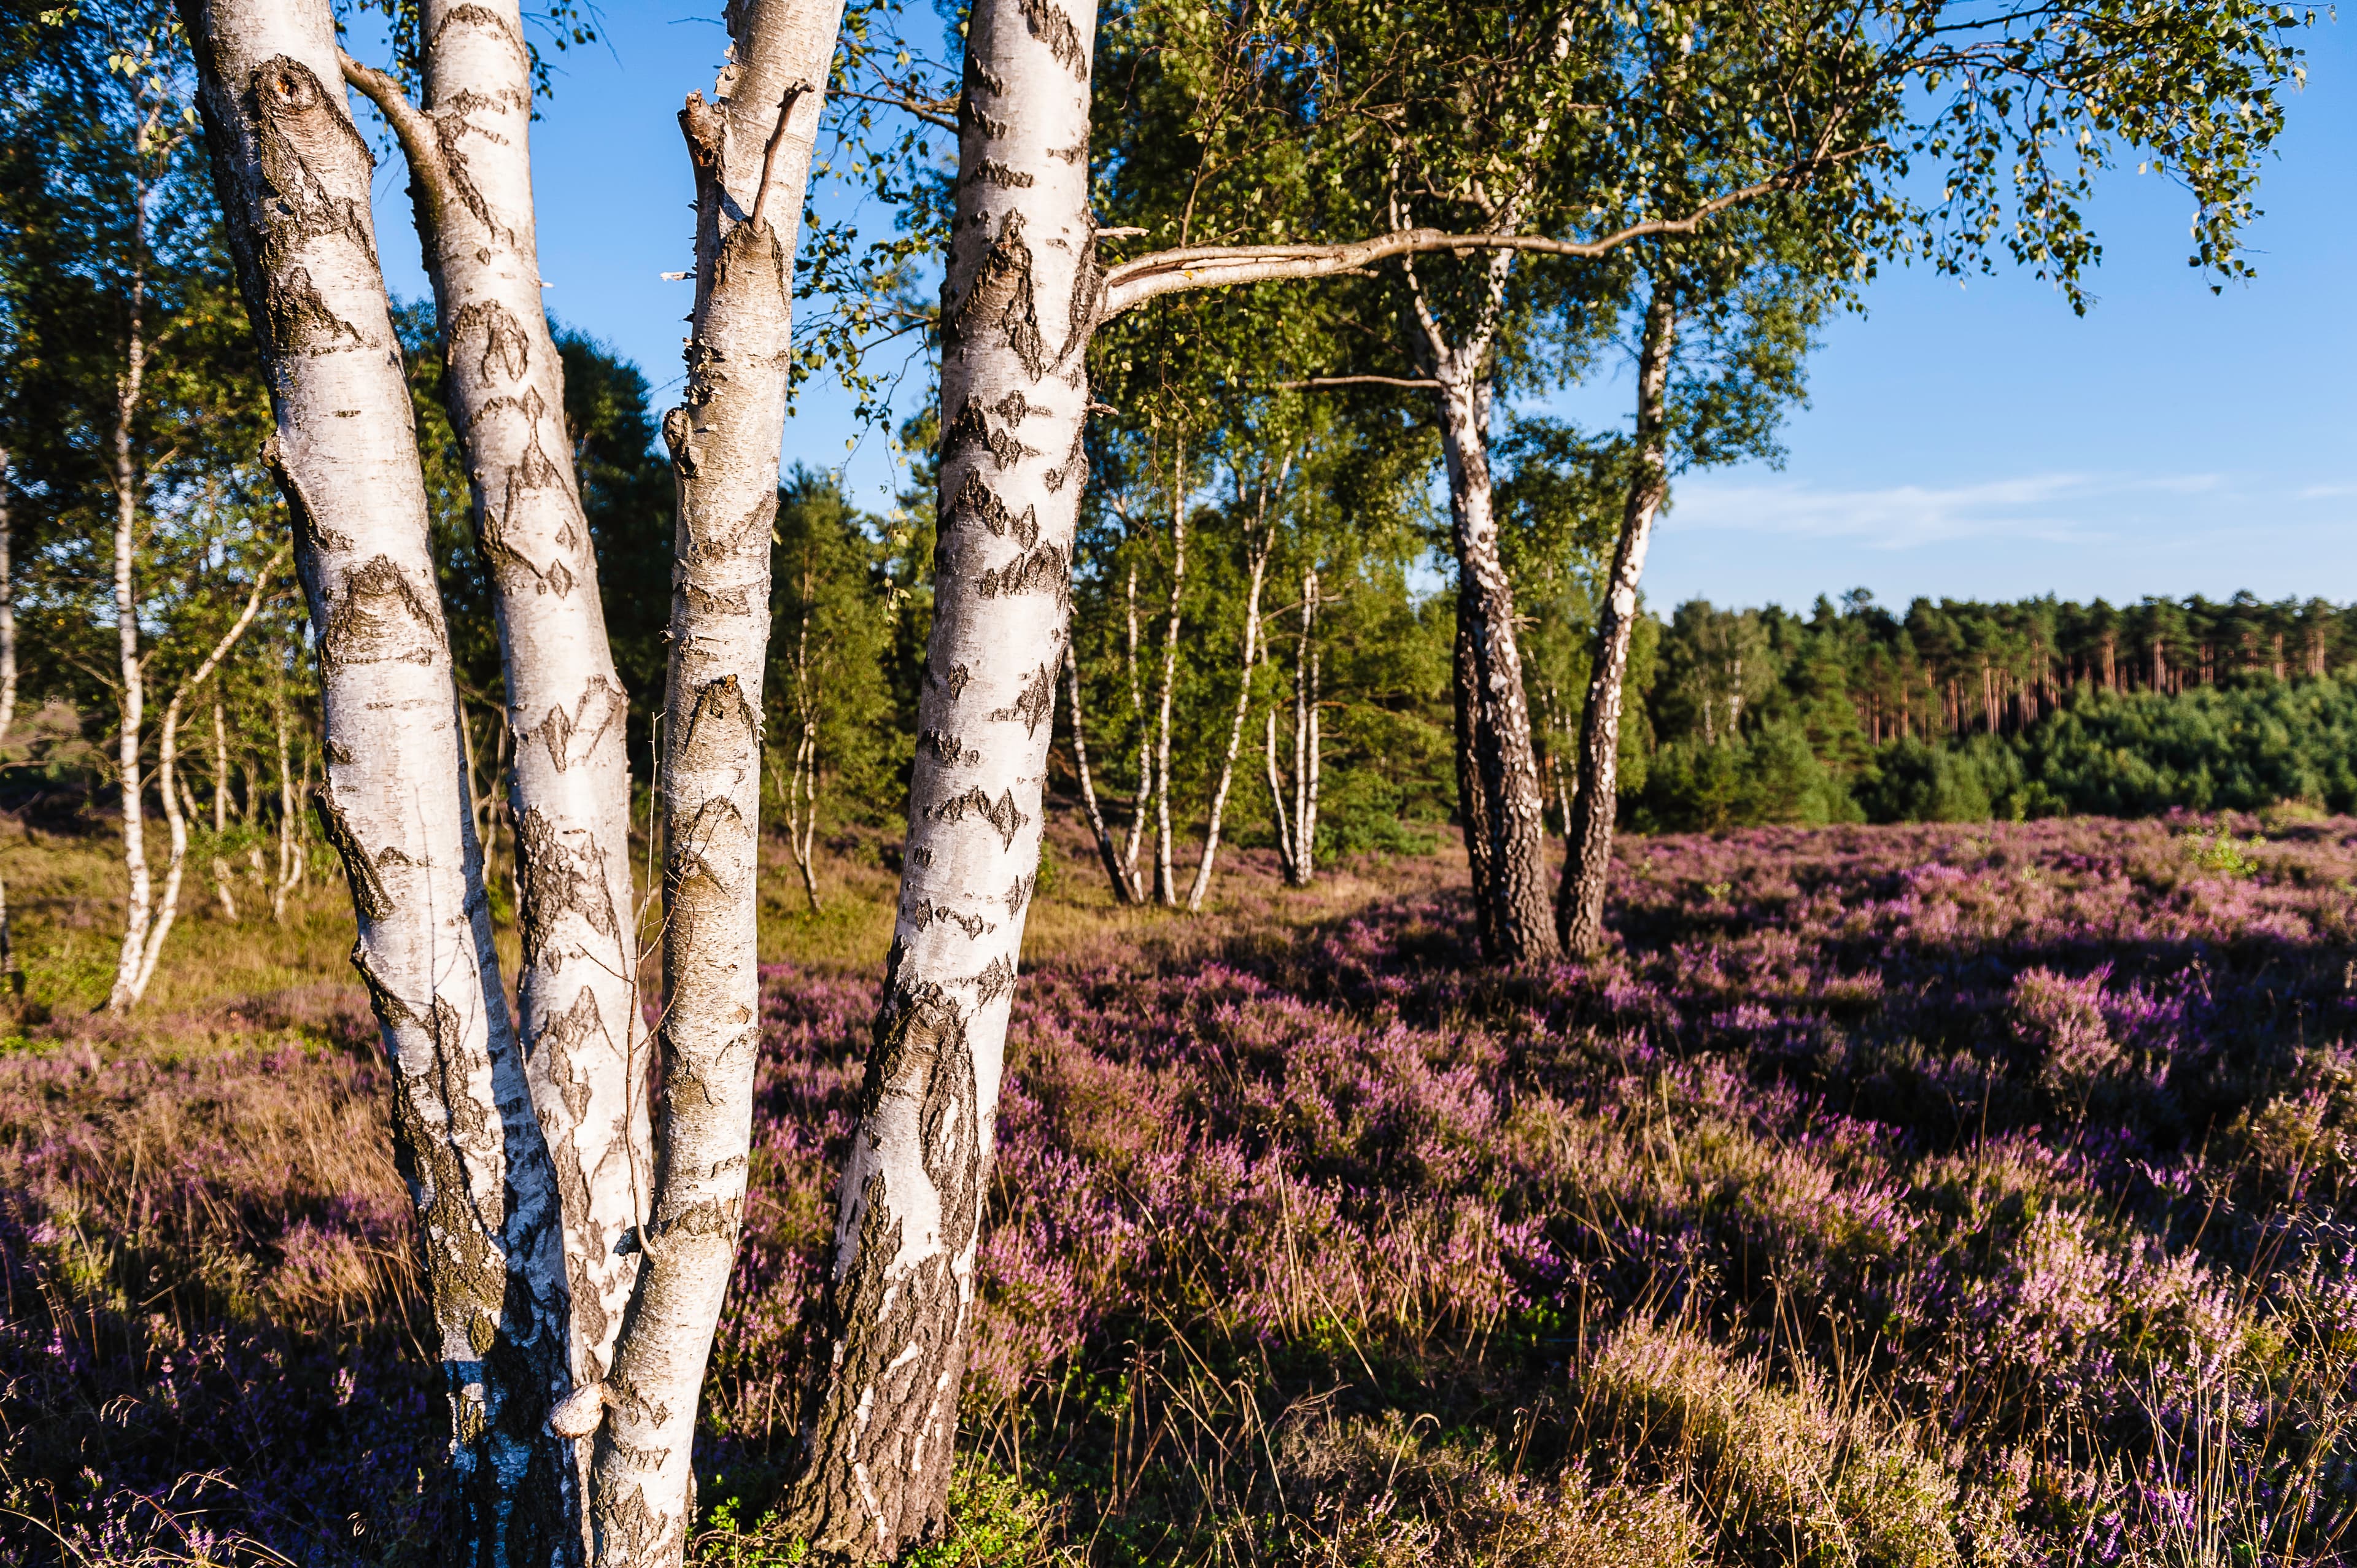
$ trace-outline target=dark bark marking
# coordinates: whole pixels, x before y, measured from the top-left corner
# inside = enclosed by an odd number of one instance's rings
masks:
[[[1016,977],[1014,968],[1004,954],[999,954],[975,980],[979,1005],[988,1005],[1013,988]]]
[[[1017,875],[1006,897],[1010,917],[1019,916],[1029,898],[1038,879],[1035,875],[1030,876]]]
[[[294,355],[314,356],[332,351],[348,340],[351,346],[365,347],[366,338],[356,328],[335,314],[316,286],[307,269],[299,265],[290,268],[269,293],[265,304],[269,350],[275,359]]]
[[[941,682],[952,702],[958,700],[971,679],[971,672],[966,665],[962,662],[953,666],[949,675]]]
[[[1036,381],[1044,372],[1047,362],[1044,338],[1039,329],[1033,283],[1033,255],[1024,237],[1024,221],[1020,212],[1009,212],[1003,220],[999,234],[985,252],[963,297],[944,316],[944,343],[960,346],[975,340],[980,332],[992,329],[1002,333],[1028,374]]]
[[[1089,149],[1087,140],[1082,141],[1070,147],[1049,149],[1049,156],[1066,163],[1078,164],[1086,157]]]
[[[1071,70],[1076,80],[1086,82],[1089,73],[1089,62],[1085,46],[1070,16],[1049,0],[1019,0],[1020,6],[1031,34],[1048,46],[1052,58]]]
[[[1050,493],[1059,493],[1066,484],[1082,472],[1085,463],[1085,424],[1076,427],[1072,444],[1061,467],[1049,471],[1044,477],[1046,485]]]
[[[1029,820],[1015,803],[1010,789],[995,804],[978,786],[926,809],[926,815],[933,821],[952,823],[963,822],[969,815],[979,816],[1000,834],[1005,847],[1011,848],[1014,837]]]
[[[1069,601],[1070,574],[1064,553],[1054,544],[1046,544],[998,568],[983,572],[976,579],[976,593],[983,597],[1006,596],[1034,591],[1049,593],[1061,603]]]
[[[336,804],[329,786],[323,781],[313,792],[315,810],[323,833],[343,865],[356,908],[367,918],[382,918],[393,913],[393,902],[369,852],[360,843],[346,813]]]
[[[596,865],[597,842],[589,838],[587,854],[575,854],[538,808],[528,808],[517,823],[518,879],[520,883],[522,965],[528,979],[544,965],[552,974],[561,970],[565,950],[554,942],[561,918],[567,910],[575,912],[601,935],[610,939],[619,931],[619,920],[606,883]]]
[[[337,189],[368,189],[375,162],[365,142],[342,110],[341,83],[333,97],[307,65],[281,54],[254,68],[248,77],[245,106],[256,134],[255,155],[268,195],[260,204],[264,270],[274,275],[283,273],[297,248],[309,240],[339,235],[359,246],[373,263],[376,258],[365,200],[339,199]]]
[[[1039,455],[1008,432],[992,430],[981,403],[970,398],[944,432],[942,448],[942,461],[947,462],[971,446],[986,447],[1001,471],[1024,458]],[[978,478],[970,471],[952,512],[968,504],[969,494],[979,487]],[[1005,517],[1004,508],[985,490],[983,502]],[[994,525],[993,533],[1002,532],[1002,529]],[[1018,397],[1015,400],[1019,410],[1022,406]],[[1036,523],[1031,531],[1036,538]]]
[[[993,159],[984,158],[972,177],[978,183],[1013,188],[1029,188],[1035,185],[1035,177],[1028,172],[1017,169]]]
[[[759,745],[761,719],[746,700],[737,677],[732,672],[709,682],[697,694],[679,744],[682,761],[699,770],[742,758]]]
[[[1105,289],[1104,275],[1097,261],[1096,230],[1092,220],[1077,261],[1068,304],[1067,338],[1059,358],[1059,362],[1073,362],[1073,381],[1076,387],[1086,371],[1084,365],[1074,359],[1085,348],[1092,337],[1102,308]]]
[[[288,507],[298,544],[316,558],[322,552],[350,552],[354,546],[350,537],[324,528],[292,469],[285,464],[278,433],[274,429],[263,443],[261,455],[264,465],[276,482]]]
[[[1012,513],[982,479],[977,469],[970,469],[942,521],[944,531],[969,518],[978,521],[995,537],[1012,537],[1027,551],[1037,542],[1039,530],[1035,508],[1028,507],[1019,515]]]
[[[552,705],[541,724],[530,732],[528,738],[536,738],[544,745],[556,771],[565,772],[573,762],[593,755],[607,734],[627,715],[627,696],[601,674],[585,687],[575,713],[567,714],[561,705]],[[593,702],[603,709],[594,728],[587,725]]]
[[[1019,720],[1024,723],[1028,735],[1035,736],[1039,724],[1052,716],[1055,701],[1054,671],[1044,662],[1026,682],[1015,703],[1008,707],[993,711],[987,716],[994,721]]]
[[[980,916],[962,914],[947,907],[927,900],[920,900],[907,911],[911,922],[920,932],[935,920],[957,927],[972,940],[995,929]]]
[[[530,364],[530,343],[522,324],[501,305],[494,300],[466,303],[453,316],[445,352],[454,366],[468,336],[479,330],[483,338],[477,371],[486,381],[493,380],[496,371],[504,371],[508,381],[522,381]]]
[[[972,87],[977,84],[996,96],[1006,96],[1006,91],[1004,80],[989,70],[972,49],[965,55],[961,108],[965,110],[970,102]],[[996,135],[1005,135],[1005,130],[991,133]]]
[[[538,1043],[538,1050],[555,1052],[551,1060],[550,1079],[556,1086],[568,1114],[576,1121],[587,1112],[593,1087],[588,1077],[576,1069],[573,1056],[592,1038],[608,1034],[593,989],[586,985],[580,989],[571,1007],[553,1019]]]
[[[1042,406],[1030,404],[1020,389],[1006,392],[990,410],[1009,424],[1017,424],[1033,413],[1046,414],[1051,411]]]
[[[946,732],[929,730],[920,736],[920,745],[931,750],[940,763],[944,766],[952,766],[970,756],[979,756],[966,750],[961,738]]]
[[[329,587],[328,621],[318,642],[322,662],[334,668],[392,660],[425,664],[433,663],[442,645],[441,628],[431,606],[388,557],[381,555],[345,575],[340,601]]]

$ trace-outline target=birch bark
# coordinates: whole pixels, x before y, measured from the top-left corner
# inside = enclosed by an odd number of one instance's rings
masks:
[[[268,591],[269,580],[284,562],[283,550],[259,573],[241,614],[197,668],[175,690],[167,706],[160,728],[158,781],[165,805],[169,840],[169,851],[164,885],[144,947],[126,1006],[136,1006],[150,983],[165,943],[176,920],[188,847],[188,828],[178,770],[179,725],[187,698],[207,682],[251,627]]]
[[[1209,890],[1221,841],[1223,812],[1232,787],[1251,701],[1254,669],[1258,658],[1263,590],[1274,536],[1267,511],[1276,492],[1281,491],[1292,462],[1289,452],[1280,464],[1273,481],[1264,477],[1249,552],[1244,636],[1239,671],[1239,692],[1221,768],[1210,805],[1201,852],[1185,904],[1190,913],[1199,912]]]
[[[1164,635],[1155,736],[1155,899],[1165,908],[1176,908],[1178,900],[1174,859],[1175,850],[1171,807],[1172,724],[1178,642],[1187,565],[1186,450],[1183,439],[1178,443],[1174,465],[1172,505],[1173,566]]]
[[[937,1532],[943,1522],[1008,1015],[1039,851],[1042,788],[1070,607],[1070,565],[1085,461],[1081,438],[1089,399],[1084,355],[1103,295],[1088,191],[1089,71],[1096,14],[1091,0],[977,0],[968,16],[955,215],[944,283],[940,551],[901,886],[881,1009],[841,1192],[835,1250],[823,1310],[829,1348],[813,1397],[790,1521],[817,1552],[872,1562]]]
[[[565,429],[563,370],[542,304],[529,145],[532,97],[530,57],[517,0],[424,0],[420,13],[425,102],[412,106],[389,77],[341,56],[343,77],[370,98],[393,125],[411,170],[413,208],[437,309],[453,424],[468,465],[477,535],[490,580],[514,749],[517,907],[522,941],[517,1017],[535,1109],[558,1173],[572,1311],[571,1374],[581,1384],[604,1378],[639,1260],[616,1243],[640,1220],[634,1172],[651,1163],[646,1104],[633,1088],[644,1026],[637,1003],[638,948],[629,855],[630,778],[623,737],[628,704],[609,652],[592,547]]]
[[[1514,621],[1513,596],[1499,551],[1487,448],[1492,385],[1479,360],[1488,348],[1486,340],[1439,356],[1443,435],[1458,576],[1455,666],[1459,789],[1481,945],[1491,961],[1513,964],[1544,961],[1559,951],[1551,917],[1544,845],[1544,814]]]
[[[16,657],[12,548],[12,467],[10,453],[0,447],[0,743],[5,743],[12,725],[16,703],[18,681]]]
[[[181,12],[199,71],[199,102],[242,292],[257,336],[278,427],[267,455],[293,519],[295,555],[317,636],[327,768],[317,807],[349,879],[359,929],[353,961],[369,989],[393,1069],[395,1151],[417,1211],[429,1300],[452,1417],[452,1465],[465,1522],[450,1554],[472,1561],[562,1564],[577,1559],[570,1463],[543,1418],[565,1383],[565,1305],[558,1196],[511,1028],[462,788],[448,641],[436,590],[410,402],[375,252],[370,204],[371,157],[339,91],[334,16],[325,0],[183,0]]]
[[[1125,585],[1125,669],[1130,713],[1138,736],[1135,775],[1137,780],[1131,822],[1125,839],[1120,886],[1125,904],[1144,904],[1145,891],[1137,872],[1138,856],[1146,838],[1149,808],[1154,792],[1152,760],[1152,731],[1146,722],[1139,672],[1140,642],[1136,563],[1133,557],[1128,565]]]
[[[135,999],[137,975],[152,918],[152,880],[145,852],[143,774],[144,664],[139,647],[135,575],[138,467],[133,438],[133,424],[140,405],[145,368],[144,264],[135,259],[129,287],[124,371],[117,381],[111,478],[116,498],[112,564],[120,688],[117,757],[127,887],[124,932],[107,1007],[113,1013],[125,1012]],[[135,197],[135,245],[144,250],[145,232],[145,191]]]
[[[1121,853],[1103,817],[1094,788],[1086,739],[1082,674],[1074,647],[1068,637],[1063,665],[1067,678],[1068,703],[1074,749],[1076,772],[1085,813],[1097,849],[1119,903],[1135,903],[1132,886],[1125,872]]]
[[[683,400],[662,422],[678,484],[674,579],[660,790],[666,825],[664,964],[669,997],[658,1035],[665,1089],[657,1127],[657,1179],[639,1240],[643,1256],[606,1385],[587,1385],[565,1416],[567,1429],[585,1434],[606,1405],[593,1459],[595,1550],[600,1564],[669,1564],[682,1560],[693,1515],[693,1446],[699,1392],[731,1269],[743,1213],[760,1013],[756,952],[763,679],[770,628],[770,574],[791,346],[791,271],[815,134],[842,10],[841,0],[739,0],[726,10],[733,46],[710,102],[693,93],[680,114],[697,187],[696,286]]]
[[[1581,723],[1577,788],[1566,825],[1567,854],[1555,909],[1563,946],[1574,954],[1594,953],[1604,944],[1603,907],[1609,881],[1617,811],[1617,763],[1627,662],[1641,575],[1654,519],[1667,493],[1665,392],[1676,324],[1669,288],[1657,283],[1649,304],[1640,348],[1635,467],[1591,655],[1591,675]]]

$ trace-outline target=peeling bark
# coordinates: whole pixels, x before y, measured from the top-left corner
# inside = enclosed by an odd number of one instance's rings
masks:
[[[1584,955],[1600,950],[1604,940],[1603,913],[1617,814],[1617,764],[1626,671],[1641,575],[1654,521],[1667,492],[1665,392],[1676,323],[1667,285],[1657,283],[1649,304],[1640,348],[1635,467],[1592,650],[1591,675],[1580,727],[1577,787],[1566,825],[1567,856],[1555,906],[1560,937],[1566,950]]]
[[[278,428],[266,454],[293,521],[295,555],[318,640],[327,776],[317,796],[324,830],[343,861],[358,922],[354,962],[368,987],[392,1068],[395,1154],[417,1212],[433,1329],[452,1415],[451,1464],[465,1523],[447,1554],[471,1563],[565,1564],[580,1547],[565,1527],[573,1482],[569,1456],[543,1423],[551,1401],[565,1386],[565,1304],[558,1197],[508,1016],[463,789],[448,642],[436,587],[410,400],[387,308],[370,216],[371,157],[339,91],[334,17],[325,0],[182,0],[199,78],[199,102],[242,292],[255,328]]]
[[[607,1381],[580,1391],[582,1430],[605,1408],[595,1447],[592,1509],[597,1562],[604,1565],[678,1563],[693,1520],[693,1445],[699,1392],[735,1255],[746,1187],[760,1010],[756,953],[763,680],[768,644],[770,555],[790,353],[791,265],[842,0],[740,0],[726,10],[733,48],[710,101],[693,93],[680,114],[697,188],[696,284],[683,402],[662,421],[678,485],[674,578],[660,791],[666,827],[663,952],[668,1000],[658,1035],[665,1089],[656,1128],[656,1183],[638,1240],[643,1255]]]
[[[995,1113],[1024,922],[1038,866],[1053,678],[1067,648],[1070,560],[1081,487],[1064,455],[1077,450],[1089,401],[1084,356],[1101,295],[1084,159],[1061,155],[1089,139],[1088,51],[1096,18],[1089,0],[977,0],[968,17],[956,210],[944,281],[942,403],[952,425],[978,407],[1022,446],[1005,458],[979,441],[943,442],[936,606],[920,703],[920,731],[958,736],[954,756],[920,747],[915,765],[895,936],[856,1131],[842,1179],[835,1249],[821,1313],[829,1348],[808,1408],[805,1466],[792,1494],[788,1521],[818,1552],[877,1562],[939,1533],[944,1521]],[[1017,592],[1003,591],[1012,564],[1049,554],[1060,570],[1023,573]],[[1025,520],[1024,537],[991,527],[994,516]]]
[[[577,1384],[604,1379],[639,1259],[618,1244],[642,1219],[633,1172],[651,1164],[648,1107],[635,1087],[642,1035],[630,855],[630,777],[623,738],[628,703],[609,651],[592,546],[565,424],[563,369],[543,309],[530,163],[531,60],[517,0],[424,0],[420,12],[425,102],[412,106],[390,78],[343,56],[343,75],[386,114],[409,165],[414,218],[436,298],[454,426],[467,462],[478,538],[490,580],[514,748],[518,914],[524,939],[518,983],[518,1025],[535,1109],[560,1176],[572,1317],[570,1368]]]

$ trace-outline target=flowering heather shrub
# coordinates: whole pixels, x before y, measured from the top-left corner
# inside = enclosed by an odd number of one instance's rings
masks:
[[[939,1562],[1137,1562],[1952,1564],[2338,1562],[2356,1500],[2357,1238],[2344,1211],[2357,1094],[2351,944],[2357,822],[2281,824],[2241,876],[2189,861],[2169,822],[1792,830],[1625,843],[1610,952],[1537,975],[1484,972],[1458,896],[1423,888],[1330,924],[1151,953],[1037,961],[1017,1004],[968,1388],[969,1466]],[[202,1521],[309,1563],[382,1561],[431,1531],[432,1412],[402,1337],[414,1305],[365,1030],[347,1020],[299,1049],[243,1036],[172,1057],[131,1045],[0,1062],[0,1153],[11,1311],[0,1342],[6,1495],[100,1558],[124,1556],[192,1514],[185,1477],[215,1474]],[[790,1461],[838,1167],[875,996],[872,973],[770,970],[753,1199],[733,1300],[716,1348],[700,1467],[711,1561],[747,1567],[794,1558],[767,1517]],[[173,1118],[198,1129],[194,1156],[160,1155]]]

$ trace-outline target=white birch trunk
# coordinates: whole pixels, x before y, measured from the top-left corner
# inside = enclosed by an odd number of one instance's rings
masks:
[[[1174,862],[1175,849],[1171,806],[1172,718],[1175,692],[1177,648],[1181,621],[1181,604],[1187,567],[1186,446],[1182,438],[1177,444],[1174,468],[1172,505],[1173,568],[1165,628],[1155,737],[1155,901],[1172,908],[1178,903]]]
[[[1277,706],[1273,703],[1266,711],[1265,746],[1265,775],[1270,796],[1282,875],[1288,885],[1296,883],[1295,854],[1291,823],[1277,755]]]
[[[124,371],[118,382],[113,440],[112,484],[116,494],[112,563],[120,690],[117,746],[124,849],[127,883],[124,932],[107,1007],[113,1014],[125,1012],[135,1001],[138,972],[152,919],[152,881],[145,852],[143,774],[144,667],[139,647],[135,577],[138,467],[133,444],[133,425],[141,400],[145,360],[144,331],[145,268],[135,262],[130,285]],[[145,214],[144,189],[136,198],[135,242],[145,245]]]
[[[1136,783],[1131,822],[1126,833],[1122,858],[1122,881],[1127,904],[1142,904],[1146,899],[1137,871],[1138,857],[1146,835],[1149,808],[1154,795],[1152,759],[1152,732],[1146,722],[1139,672],[1140,635],[1137,599],[1137,568],[1134,558],[1128,565],[1126,579],[1126,648],[1125,666],[1130,710],[1138,738],[1135,769]]]
[[[568,1455],[546,1432],[543,1415],[565,1385],[565,1299],[559,1199],[509,1020],[464,793],[448,641],[438,599],[411,407],[376,256],[370,206],[371,159],[340,91],[333,13],[325,0],[188,0],[183,12],[200,76],[199,101],[242,291],[258,338],[278,430],[266,453],[292,516],[296,562],[317,636],[327,768],[319,813],[349,877],[359,930],[353,960],[369,989],[393,1069],[395,1151],[416,1208],[433,1329],[452,1411],[452,1464],[464,1516],[463,1539],[443,1543],[452,1558],[542,1565],[576,1560]]]
[[[1125,874],[1120,851],[1103,817],[1094,787],[1086,741],[1082,674],[1072,639],[1067,639],[1064,661],[1076,771],[1085,813],[1103,865],[1107,872],[1117,902],[1125,905],[1135,903],[1134,885]]]
[[[606,1387],[582,1391],[608,1407],[595,1450],[593,1514],[598,1563],[669,1564],[681,1561],[693,1519],[693,1449],[698,1398],[742,1223],[759,1030],[759,985],[756,954],[763,679],[770,628],[770,573],[790,349],[791,265],[823,96],[841,16],[841,0],[740,0],[726,11],[734,46],[710,103],[692,94],[681,116],[697,185],[696,291],[683,401],[663,422],[679,487],[671,645],[660,783],[666,827],[664,961],[669,994],[660,1035],[665,1091],[658,1125],[657,1182],[640,1238],[643,1256]]]
[[[229,822],[229,749],[227,733],[225,700],[217,688],[212,705],[213,774],[211,794],[213,831],[217,836],[226,832]]]
[[[1582,716],[1577,786],[1566,832],[1567,854],[1556,897],[1555,916],[1562,945],[1574,954],[1593,954],[1605,944],[1603,918],[1617,819],[1617,766],[1627,663],[1650,535],[1668,489],[1666,385],[1677,324],[1670,287],[1657,281],[1649,303],[1640,347],[1636,421],[1636,460],[1610,572],[1594,634],[1590,679]]]
[[[284,925],[286,897],[295,882],[295,822],[296,805],[289,730],[282,672],[274,693],[274,716],[275,732],[279,806],[276,831],[274,877],[272,886],[272,906],[274,921]]]
[[[936,610],[928,647],[901,886],[881,1010],[845,1170],[823,1315],[829,1341],[789,1521],[817,1552],[878,1561],[941,1530],[945,1515],[996,1102],[1025,918],[1036,880],[1056,676],[1067,646],[1071,561],[1085,464],[1082,438],[1089,398],[1084,355],[1103,294],[1088,196],[1089,59],[1096,16],[1090,0],[976,0],[968,16],[955,224],[945,271]]]
[[[1292,459],[1287,453],[1273,482],[1264,478],[1250,551],[1244,639],[1240,667],[1239,692],[1222,761],[1209,809],[1202,849],[1185,904],[1190,913],[1199,912],[1210,888],[1221,840],[1224,810],[1230,792],[1250,706],[1254,669],[1258,657],[1262,596],[1273,538],[1267,512],[1275,492],[1281,490]]]
[[[604,1378],[638,1258],[615,1244],[641,1219],[632,1171],[648,1164],[648,1113],[632,1069],[642,1038],[629,844],[630,782],[624,736],[628,703],[610,656],[592,545],[565,431],[563,370],[542,303],[529,144],[532,96],[529,50],[517,0],[422,0],[425,105],[411,106],[390,79],[344,58],[344,75],[387,114],[411,168],[415,219],[436,297],[454,425],[468,464],[479,545],[491,581],[514,751],[519,1030],[536,1110],[559,1176],[573,1318],[572,1374],[582,1384]]]
[[[187,697],[208,681],[253,622],[268,590],[269,579],[284,561],[283,551],[260,571],[240,616],[192,672],[173,691],[160,727],[158,779],[164,800],[169,835],[169,854],[165,879],[126,1006],[136,1006],[151,982],[166,940],[176,920],[188,854],[188,830],[178,770],[179,725]]]
[[[4,744],[13,724],[18,688],[12,553],[12,456],[4,448],[0,448],[0,744]]]

